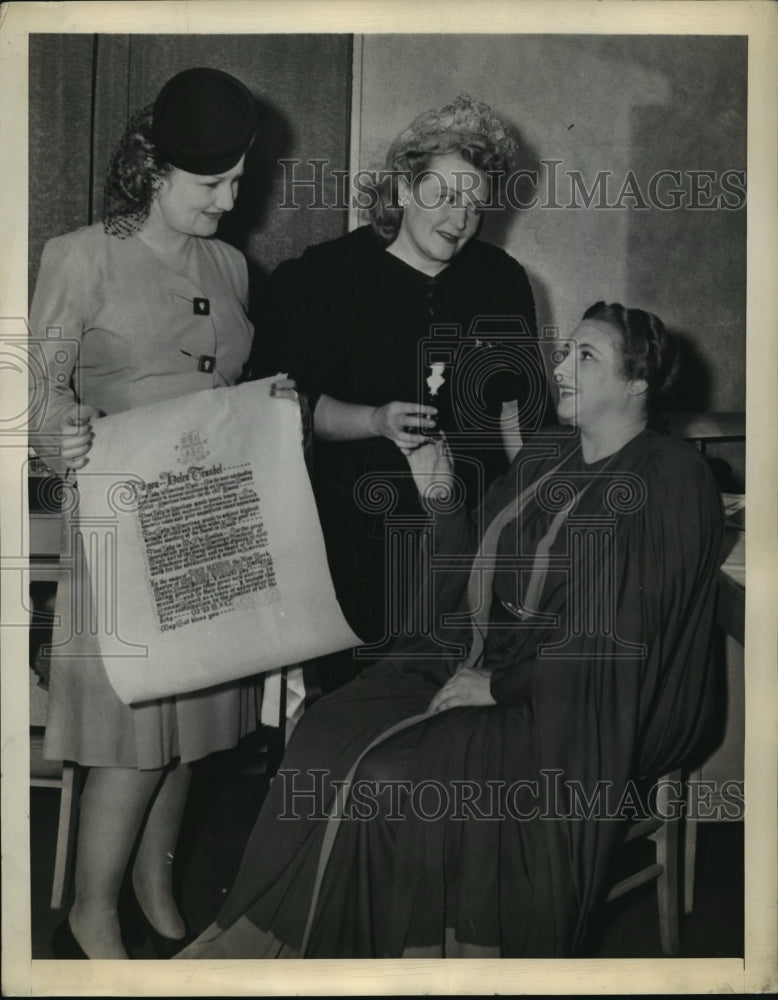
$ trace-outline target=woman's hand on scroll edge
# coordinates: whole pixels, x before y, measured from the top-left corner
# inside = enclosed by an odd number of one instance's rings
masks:
[[[412,448],[419,444],[420,436],[417,430],[434,430],[436,421],[437,408],[427,405],[396,401],[392,401],[381,406],[375,407],[370,418],[370,423],[374,436],[383,436],[393,441],[401,448]]]
[[[275,398],[289,399],[297,402],[298,398],[297,388],[297,384],[295,380],[284,375],[278,375],[272,383],[269,390],[269,394]]]
[[[94,435],[91,421],[100,417],[102,412],[91,406],[75,403],[63,415],[60,425],[61,440],[60,445],[60,456],[65,468],[77,470],[83,468],[88,462],[87,455],[91,448]]]
[[[313,437],[313,419],[307,394],[298,391],[295,379],[288,377],[284,374],[279,374],[271,384],[269,394],[274,398],[288,399],[299,405],[301,420],[301,438],[306,456],[310,457]]]
[[[433,714],[460,707],[477,707],[495,705],[496,701],[492,696],[490,688],[491,673],[471,668],[464,668],[453,675],[435,695],[429,704],[428,713]]]

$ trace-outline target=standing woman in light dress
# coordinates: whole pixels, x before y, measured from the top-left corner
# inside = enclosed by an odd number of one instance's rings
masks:
[[[106,180],[104,220],[50,240],[45,247],[30,315],[31,338],[45,374],[30,387],[36,399],[45,398],[43,418],[31,442],[53,471],[63,476],[88,464],[93,419],[208,388],[232,385],[240,378],[254,333],[247,317],[248,280],[245,260],[238,250],[213,238],[223,213],[231,211],[256,127],[256,104],[249,90],[231,75],[212,68],[191,68],[168,80],[154,103],[135,114],[113,156]],[[127,865],[133,853],[131,910],[162,955],[181,942],[187,931],[172,894],[172,862],[189,787],[190,762],[232,746],[257,727],[261,694],[254,682],[228,684],[195,693],[128,706],[121,702],[108,681],[96,637],[77,625],[79,601],[87,607],[86,621],[98,619],[81,560],[73,559],[74,572],[62,572],[57,594],[59,624],[53,634],[49,707],[44,754],[49,759],[75,761],[90,769],[81,798],[73,906],[51,941],[57,958],[127,958],[119,899]],[[76,512],[65,523],[65,541],[76,538]],[[291,395],[291,382],[279,380],[277,395]]]

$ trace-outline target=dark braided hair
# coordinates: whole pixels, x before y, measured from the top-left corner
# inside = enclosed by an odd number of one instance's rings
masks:
[[[623,335],[622,349],[623,371],[627,379],[641,379],[646,381],[648,388],[646,399],[650,425],[663,430],[666,425],[657,411],[661,401],[669,392],[677,376],[679,368],[679,359],[676,341],[667,331],[663,323],[655,314],[639,309],[626,308],[618,303],[607,304],[602,300],[587,309],[583,316],[584,320],[595,320],[606,323],[615,328]]]

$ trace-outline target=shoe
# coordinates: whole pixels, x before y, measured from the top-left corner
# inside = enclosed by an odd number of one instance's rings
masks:
[[[67,916],[57,927],[54,931],[51,938],[51,946],[55,958],[67,960],[88,960],[89,956],[83,950],[74,935],[70,926]]]
[[[123,937],[129,945],[136,948],[149,939],[156,957],[162,959],[169,959],[194,939],[186,933],[182,938],[170,938],[163,935],[156,930],[148,919],[141,906],[134,891],[128,891],[120,907],[120,920],[123,931]]]

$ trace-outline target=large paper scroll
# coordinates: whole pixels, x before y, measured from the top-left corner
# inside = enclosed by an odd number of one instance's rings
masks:
[[[111,682],[120,698],[127,703],[200,689],[359,644],[343,618],[330,580],[324,545],[302,451],[299,407],[293,401],[269,397],[267,380],[230,388],[209,390],[97,420],[88,465],[78,474],[80,530],[87,562],[100,650]]]

